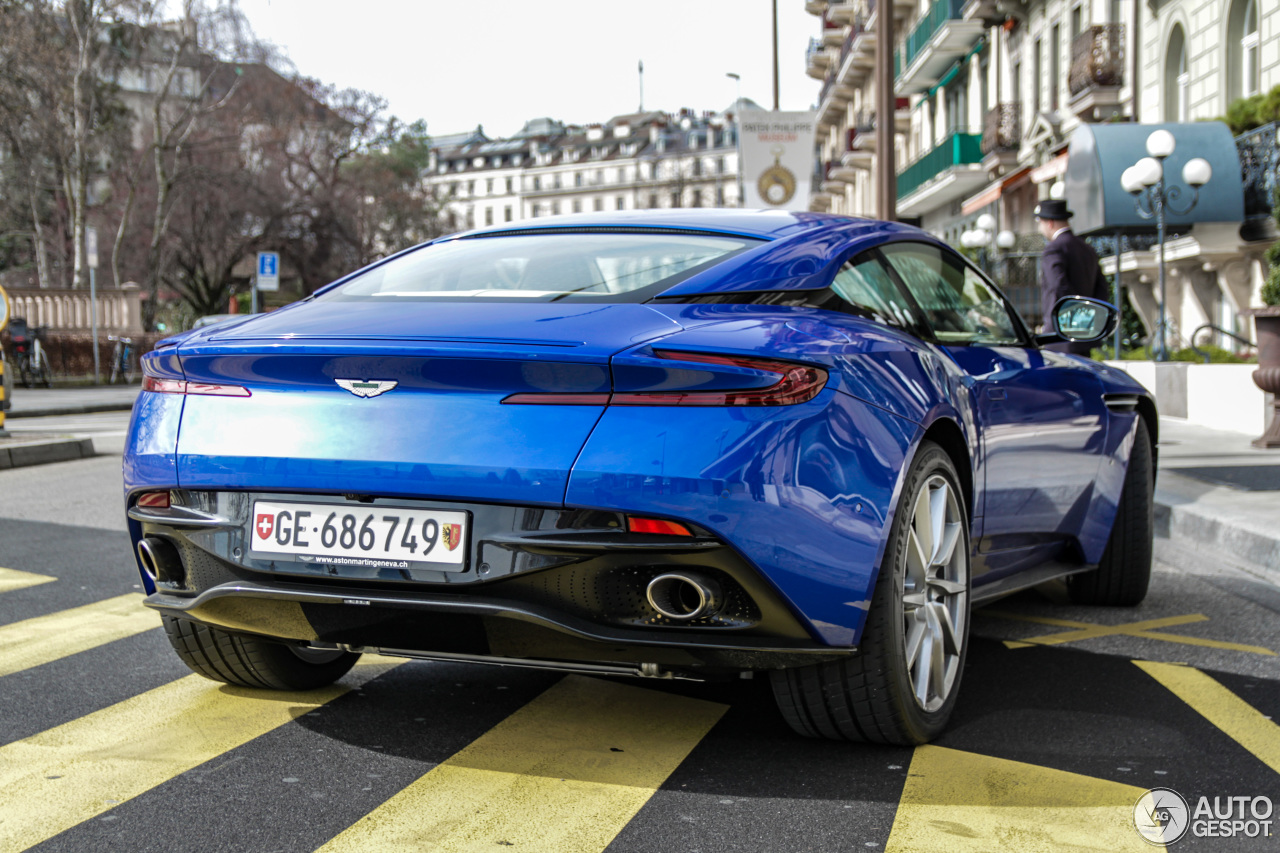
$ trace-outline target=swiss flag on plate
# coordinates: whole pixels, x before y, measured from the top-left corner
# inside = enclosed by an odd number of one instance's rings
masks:
[[[258,513],[255,528],[259,538],[266,540],[271,536],[274,526],[274,515],[267,513]]]

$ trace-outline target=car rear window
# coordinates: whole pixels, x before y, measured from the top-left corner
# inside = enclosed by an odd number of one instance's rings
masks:
[[[427,246],[383,264],[318,297],[324,299],[375,301],[478,299],[508,301],[554,301],[561,300],[643,302],[680,281],[760,243],[747,237],[670,233],[555,233],[547,234],[484,237],[454,240]]]

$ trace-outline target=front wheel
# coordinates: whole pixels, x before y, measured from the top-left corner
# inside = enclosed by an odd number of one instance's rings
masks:
[[[842,660],[779,671],[770,674],[776,701],[791,728],[806,736],[903,745],[925,743],[941,732],[954,708],[967,649],[970,575],[968,522],[954,464],[938,445],[924,441],[911,466],[893,522],[858,654]]]
[[[339,650],[311,649],[257,637],[235,634],[184,619],[163,615],[162,621],[172,647],[185,664],[196,673],[212,680],[243,687],[289,690],[310,690],[329,685],[347,673],[358,660],[360,655]]]
[[[51,388],[53,384],[52,379],[52,368],[47,354],[42,347],[36,357],[36,362],[33,374],[34,381],[47,388]]]
[[[1111,534],[1097,569],[1071,576],[1066,581],[1072,603],[1088,605],[1119,606],[1136,606],[1145,598],[1149,585],[1153,555],[1154,521],[1154,467],[1150,435],[1143,422],[1139,419]]]

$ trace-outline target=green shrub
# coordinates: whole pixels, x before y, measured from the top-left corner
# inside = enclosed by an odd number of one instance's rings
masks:
[[[1272,260],[1272,255],[1280,246],[1278,242],[1267,251],[1268,259],[1271,263],[1266,280],[1261,289],[1260,297],[1264,305],[1271,306],[1280,305],[1280,261]]]
[[[1212,344],[1202,344],[1199,349],[1210,356],[1209,363],[1220,364],[1241,364],[1256,363],[1256,357],[1243,358],[1233,352]],[[1188,346],[1169,352],[1169,362],[1204,363],[1204,358],[1200,353]],[[1144,347],[1121,351],[1121,361],[1144,361],[1153,359],[1152,351]],[[1090,354],[1094,360],[1111,360],[1111,349],[1095,349]]]

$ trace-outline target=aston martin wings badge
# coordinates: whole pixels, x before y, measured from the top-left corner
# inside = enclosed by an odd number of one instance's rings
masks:
[[[369,380],[347,379],[335,379],[334,381],[342,388],[359,397],[366,398],[378,396],[396,387],[399,382],[392,380]]]

